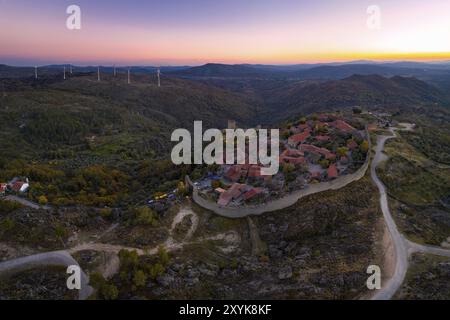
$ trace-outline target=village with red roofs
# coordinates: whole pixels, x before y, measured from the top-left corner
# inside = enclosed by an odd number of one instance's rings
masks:
[[[234,207],[238,206],[263,204],[287,195],[292,192],[306,188],[310,185],[334,180],[344,175],[354,173],[365,163],[369,147],[368,135],[365,124],[350,116],[345,116],[338,114],[321,114],[299,119],[296,123],[289,123],[284,127],[280,129],[280,155],[279,159],[280,169],[276,175],[266,176],[261,174],[262,164],[249,164],[221,165],[216,172],[195,183],[201,197],[217,203],[220,207]]]

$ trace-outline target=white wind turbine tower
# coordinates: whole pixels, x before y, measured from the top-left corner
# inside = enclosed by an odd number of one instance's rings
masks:
[[[161,72],[159,67],[158,66],[157,73],[158,87],[162,86],[161,85],[160,78]]]
[[[98,78],[99,83],[101,79],[100,78],[100,66],[98,66],[98,73],[97,71]]]
[[[131,82],[130,75],[130,67],[128,67],[128,84],[132,83]]]
[[[66,80],[66,66],[64,66],[64,80]]]
[[[114,72],[114,77],[116,77],[116,65],[113,66],[114,69],[113,74]]]
[[[38,68],[39,67],[35,66],[35,80],[39,79],[38,78]]]
[[[73,68],[71,64],[70,67],[70,74],[73,74]]]

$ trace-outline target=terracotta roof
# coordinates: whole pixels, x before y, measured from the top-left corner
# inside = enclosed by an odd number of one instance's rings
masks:
[[[288,143],[293,144],[303,143],[309,136],[310,138],[310,133],[308,129],[307,131],[297,134],[294,135],[290,137],[289,136]]]
[[[260,177],[261,175],[261,167],[256,165],[252,165],[254,166],[251,166],[248,173],[248,177]]]
[[[342,120],[337,120],[334,122],[334,126],[342,131],[347,132],[345,133],[350,133],[354,131],[356,131],[356,129],[344,121]]]
[[[251,199],[252,198],[261,193],[262,193],[263,189],[261,188],[252,188],[252,189],[244,194],[244,199],[247,200]]]
[[[304,152],[317,153],[321,154],[321,148],[311,145],[307,144],[303,144],[299,146],[299,150]]]
[[[7,187],[7,184],[5,183],[1,183],[0,186],[0,192],[5,192]]]
[[[323,154],[327,160],[336,158],[336,155],[333,153],[327,150],[327,152],[326,150]]]
[[[306,163],[306,159],[303,157],[280,157],[281,162],[284,162],[294,164],[301,164]]]
[[[312,171],[314,172],[310,172],[312,178],[320,178],[321,174],[321,172],[319,171]]]
[[[18,181],[17,181],[12,184],[11,189],[15,192],[19,192],[24,184],[26,182]]]
[[[281,157],[303,157],[305,153],[299,150],[286,149],[281,155]]]
[[[338,173],[336,164],[331,164],[333,165],[330,165],[327,171],[328,178],[336,178],[338,177]]]
[[[241,166],[237,165],[234,165],[226,172],[225,177],[231,181],[236,182],[240,179],[242,174],[241,171]]]
[[[228,205],[231,201],[232,200],[232,196],[231,193],[227,192],[225,192],[220,195],[218,202],[219,205],[224,206]]]
[[[236,183],[231,186],[231,188],[226,192],[231,194],[233,199],[235,199],[239,197],[242,193],[246,186],[245,184],[240,184]]]
[[[299,149],[302,151],[323,155],[326,159],[331,159],[336,157],[336,155],[327,149],[325,148],[321,148],[311,145],[305,144],[303,144],[299,146]]]

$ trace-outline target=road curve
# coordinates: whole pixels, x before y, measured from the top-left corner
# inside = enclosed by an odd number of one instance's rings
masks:
[[[48,252],[15,259],[0,263],[0,274],[10,274],[10,275],[42,266],[47,266],[51,265],[58,266],[64,266],[79,265],[75,259],[66,251],[56,251],[54,252]],[[88,284],[88,276],[81,270],[81,289],[79,292],[79,300],[85,300],[90,296],[93,290]]]
[[[381,289],[372,296],[372,300],[387,300],[391,299],[402,284],[405,278],[408,268],[408,260],[410,255],[417,252],[450,257],[450,250],[438,247],[418,244],[406,239],[399,231],[389,209],[386,188],[379,178],[376,173],[376,169],[381,162],[385,161],[387,157],[383,152],[386,141],[396,137],[395,129],[391,128],[392,136],[378,136],[377,139],[376,153],[371,165],[371,176],[379,190],[380,194],[380,203],[384,218],[390,234],[395,250],[396,266],[393,276],[384,283]],[[410,127],[404,130],[411,130]]]
[[[407,272],[408,264],[408,251],[405,245],[404,237],[400,234],[389,210],[386,188],[376,174],[376,169],[380,163],[386,159],[386,157],[383,152],[385,143],[388,140],[395,137],[395,135],[391,136],[378,136],[377,139],[376,153],[371,165],[371,176],[379,190],[380,194],[380,203],[384,218],[387,226],[395,249],[396,263],[395,270],[393,276],[385,282],[383,287],[371,298],[375,300],[390,300],[397,290],[402,284]]]

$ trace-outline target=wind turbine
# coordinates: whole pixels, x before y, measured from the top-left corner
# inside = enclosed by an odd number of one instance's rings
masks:
[[[66,80],[66,66],[64,66],[64,80]]]
[[[161,85],[160,78],[161,72],[159,67],[158,66],[157,73],[158,87],[162,86]]]
[[[71,64],[70,67],[70,74],[73,74],[73,68]]]
[[[38,78],[38,69],[37,71],[38,67],[36,65],[35,67],[35,80],[39,79]]]
[[[116,77],[116,65],[113,66],[114,70],[114,77]]]
[[[98,75],[97,73],[98,77],[98,78],[99,83],[101,79],[100,78],[100,66],[98,66]]]
[[[128,67],[128,84],[132,83],[131,82],[130,77],[130,67]]]

